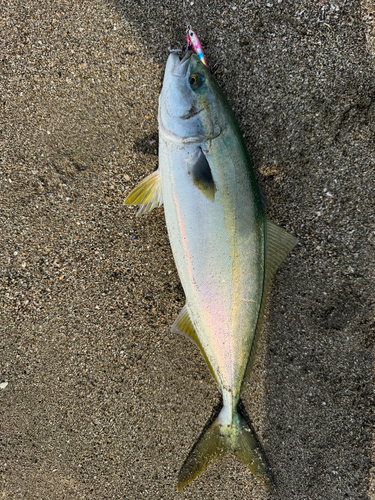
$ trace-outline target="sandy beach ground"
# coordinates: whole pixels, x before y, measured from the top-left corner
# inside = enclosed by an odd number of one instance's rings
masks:
[[[374,27],[370,1],[271,0],[205,1],[186,2],[187,21],[180,1],[138,0],[8,1],[0,8],[0,308],[0,498],[8,500],[29,499],[267,499],[271,498],[240,461],[231,457],[222,458],[179,494],[174,487],[181,465],[221,398],[200,354],[188,340],[170,334],[170,327],[184,304],[184,296],[172,258],[162,208],[136,220],[134,209],[122,206],[125,196],[137,182],[157,167],[158,132],[157,117],[158,97],[170,43],[184,43],[186,21],[198,32],[211,67],[238,117],[267,206],[267,217],[297,236],[300,241],[278,272],[269,297],[264,333],[255,368],[244,388],[243,401],[262,442],[278,482],[278,500],[374,499],[374,368],[375,114]]]

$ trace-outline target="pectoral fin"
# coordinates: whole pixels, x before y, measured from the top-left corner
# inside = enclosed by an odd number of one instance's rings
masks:
[[[136,215],[137,217],[154,209],[163,205],[162,187],[159,168],[158,169],[139,183],[131,192],[127,197],[124,203],[126,205],[141,205]]]
[[[194,342],[201,352],[208,367],[220,391],[220,385],[218,382],[217,378],[209,360],[204,350],[198,337],[190,317],[189,309],[186,303],[171,328],[171,332],[181,334],[187,336],[190,340]]]
[[[215,197],[216,187],[213,178],[210,166],[204,154],[200,148],[198,148],[198,153],[195,159],[190,171],[194,185],[211,201],[214,201]]]

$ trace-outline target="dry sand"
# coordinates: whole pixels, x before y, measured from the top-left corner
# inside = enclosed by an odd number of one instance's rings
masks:
[[[135,211],[122,205],[127,192],[157,165],[157,104],[170,41],[184,42],[185,22],[181,1],[138,0],[48,1],[9,0],[2,3],[0,44],[1,244],[0,499],[29,499],[269,499],[265,490],[236,458],[227,457],[215,463],[202,476],[177,495],[175,487],[178,470],[220,398],[202,358],[191,342],[171,334],[170,327],[185,302],[172,257],[162,209],[136,220]],[[374,283],[375,117],[374,30],[370,1],[271,0],[187,2],[188,19],[201,38],[209,62],[239,119],[260,185],[267,199],[267,216],[300,238],[297,246],[281,268],[272,286],[262,342],[255,369],[244,389],[243,400],[279,481],[279,499],[375,499],[373,460]]]

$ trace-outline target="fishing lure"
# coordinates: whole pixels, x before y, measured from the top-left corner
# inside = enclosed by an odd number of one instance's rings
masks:
[[[208,66],[204,52],[202,46],[198,37],[194,31],[192,29],[188,28],[186,37],[188,42],[188,46],[187,48],[192,50],[194,54],[196,54],[204,65],[208,68]]]

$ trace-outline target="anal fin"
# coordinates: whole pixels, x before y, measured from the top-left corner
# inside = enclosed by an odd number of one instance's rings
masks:
[[[163,205],[162,187],[159,169],[143,179],[130,193],[127,197],[124,202],[125,205],[141,205],[136,215],[137,217],[154,209]]]
[[[221,385],[218,381],[214,371],[210,362],[199,339],[192,322],[187,304],[183,308],[171,328],[171,332],[181,334],[187,336],[200,350],[209,369],[211,374],[220,390]]]

